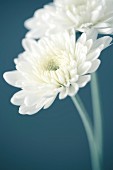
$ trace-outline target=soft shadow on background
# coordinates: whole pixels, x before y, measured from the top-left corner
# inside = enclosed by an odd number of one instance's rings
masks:
[[[9,101],[11,96],[20,89],[12,87],[5,83],[2,77],[3,72],[15,69],[14,65],[13,60],[23,49],[21,45],[21,41],[25,34],[27,30],[23,26],[25,20],[33,15],[33,12],[37,9],[42,7],[46,3],[51,2],[48,0],[39,0],[35,1],[31,0],[22,0],[16,1],[12,0],[8,1],[4,0],[0,0],[0,69],[0,139],[0,170],[76,170],[91,170],[91,165],[90,160],[89,149],[86,136],[81,120],[70,99],[70,98],[60,101],[57,99],[51,107],[47,110],[43,110],[33,116],[23,116],[18,114],[18,107],[11,105]],[[103,108],[104,142],[104,170],[113,170],[113,46],[103,52],[101,56],[102,64],[98,72],[99,76],[101,93]],[[90,85],[88,84],[85,88],[81,89],[79,93],[83,99],[91,116],[92,116],[92,113],[90,97]]]

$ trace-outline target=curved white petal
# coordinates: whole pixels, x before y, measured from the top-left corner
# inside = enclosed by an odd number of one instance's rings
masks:
[[[87,60],[89,61],[93,61],[99,57],[101,50],[99,49],[97,49],[87,55]]]
[[[95,51],[96,48],[100,48],[98,49],[102,50],[108,47],[111,42],[112,42],[112,37],[108,36],[104,36],[104,37],[97,39],[94,43],[92,47]],[[102,47],[102,45],[103,45],[103,46]]]
[[[10,72],[5,72],[3,75],[3,77],[7,83],[13,86],[21,88],[22,87],[22,83],[24,80],[24,76],[23,78],[22,74],[17,71],[8,71]]]
[[[24,102],[25,97],[26,93],[22,90],[18,92],[13,95],[11,99],[11,103],[18,106],[23,104]]]
[[[99,32],[95,29],[89,29],[91,30],[87,30],[86,33],[87,40],[92,39],[93,41],[93,42],[97,39],[98,33]]]
[[[35,41],[31,39],[26,38],[28,39],[23,39],[22,42],[22,44],[25,50],[34,54],[37,54],[38,52],[38,47],[36,41]]]
[[[44,109],[46,109],[50,107],[53,103],[56,98],[56,96],[53,97],[49,98],[48,98],[44,104]]]
[[[111,28],[98,29],[98,32],[102,34],[113,34],[113,26],[111,26]]]
[[[97,59],[93,61],[92,64],[92,65],[89,71],[88,72],[88,73],[92,73],[96,71],[101,63],[102,62],[98,59]]]
[[[77,82],[77,84],[78,84],[80,88],[85,86],[91,79],[91,75],[83,75],[85,76],[81,76]]]
[[[32,106],[30,107],[31,106],[21,105],[19,109],[19,113],[23,115],[32,115],[36,113],[41,110],[43,106],[42,105],[38,107],[37,106],[37,105]]]
[[[31,17],[30,19],[28,19],[24,22],[24,26],[29,29],[35,28],[37,25],[37,18],[32,19]]]
[[[26,37],[29,38],[36,39],[40,39],[38,38],[43,36],[45,31],[41,29],[37,29],[39,28],[35,29],[34,29],[27,32]]]
[[[63,88],[61,92],[59,94],[59,98],[60,100],[66,98],[68,94],[68,92],[67,88]]]
[[[83,75],[87,73],[91,67],[92,63],[87,61],[88,62],[84,62],[86,63],[80,65],[78,68],[78,73],[79,75]]]
[[[77,83],[73,83],[69,88],[68,93],[69,96],[73,96],[78,92],[79,88]]]
[[[77,42],[82,43],[80,44],[85,44],[87,39],[87,37],[86,33],[83,33],[80,37]]]
[[[43,97],[44,96],[37,93],[33,93],[35,94],[32,93],[30,94],[26,94],[25,101],[24,99],[24,104],[27,106],[32,106],[37,105],[38,106],[42,105],[43,102],[44,104],[45,98]]]

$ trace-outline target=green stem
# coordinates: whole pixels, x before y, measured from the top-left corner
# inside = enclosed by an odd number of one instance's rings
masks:
[[[93,73],[92,76],[91,86],[92,102],[93,107],[94,123],[94,132],[95,136],[96,144],[98,148],[98,151],[100,156],[101,162],[102,160],[102,137],[103,139],[102,134],[102,121],[101,106],[99,93],[98,78],[96,73]]]
[[[81,118],[86,132],[88,141],[89,142],[89,146],[91,155],[92,167],[93,170],[100,170],[100,163],[99,161],[97,149],[93,133],[93,130],[91,122],[86,110],[79,96],[77,94],[76,97],[71,97],[72,100],[75,106],[76,107]]]

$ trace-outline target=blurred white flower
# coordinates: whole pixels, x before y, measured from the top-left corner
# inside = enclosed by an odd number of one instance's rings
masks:
[[[79,31],[83,32],[90,28],[94,27],[94,28],[98,29],[98,32],[104,34],[109,34],[113,33],[113,1],[111,0],[54,0],[54,2],[49,5],[44,6],[44,8],[37,10],[34,15],[33,18],[28,19],[25,23],[26,28],[30,30],[26,35],[27,37],[37,39],[45,35],[48,35],[64,31],[66,29],[74,28]]]
[[[12,97],[11,102],[16,105],[20,105],[19,112],[21,114],[27,114],[31,115],[37,112],[42,108],[46,109],[52,104],[58,94],[60,99],[64,99],[67,95],[72,96],[76,94],[80,88],[85,86],[89,82],[91,77],[90,73],[95,72],[100,65],[100,61],[98,58],[102,50],[108,46],[113,39],[108,36],[98,39],[97,38],[97,33],[93,30],[82,34],[80,38],[76,42],[75,34],[75,30],[70,31],[66,31],[63,33],[52,35],[49,37],[45,37],[38,41],[33,40],[29,39],[24,39],[22,42],[25,52],[24,52],[18,56],[20,57],[14,60],[16,65],[16,70],[7,72],[3,75],[6,82],[15,87],[21,88],[21,91],[18,92]]]

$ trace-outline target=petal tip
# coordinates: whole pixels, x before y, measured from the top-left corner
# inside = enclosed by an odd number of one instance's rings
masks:
[[[9,76],[10,72],[5,72],[3,75],[4,80],[8,83],[9,83]]]

